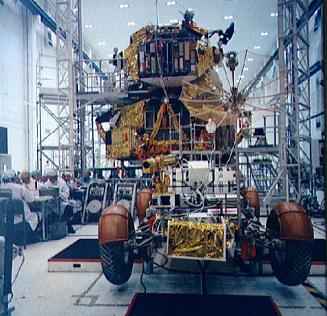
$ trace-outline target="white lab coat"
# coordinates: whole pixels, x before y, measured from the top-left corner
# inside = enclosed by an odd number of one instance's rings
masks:
[[[44,187],[59,187],[59,195],[62,201],[67,202],[68,202],[69,196],[69,188],[65,181],[63,179],[59,178],[58,179],[55,183],[53,183],[49,180],[48,180],[44,183]]]
[[[13,199],[19,199],[23,201],[24,207],[25,219],[30,225],[33,231],[36,229],[38,222],[39,222],[37,213],[31,211],[27,203],[32,203],[35,199],[31,191],[30,191],[24,186],[20,184],[9,182],[10,183],[5,183],[1,185],[1,187],[6,189],[10,189],[12,192]],[[22,216],[20,215],[15,215],[14,222],[15,224],[21,221],[22,221]],[[41,214],[38,215],[41,216]]]
[[[69,203],[69,188],[65,181],[63,179],[59,178],[58,179],[55,183],[53,183],[49,180],[48,180],[44,183],[44,187],[59,187],[59,191],[60,203],[61,214],[59,215],[62,215],[65,208]]]

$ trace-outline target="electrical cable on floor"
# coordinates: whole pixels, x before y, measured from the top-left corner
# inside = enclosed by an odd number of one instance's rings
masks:
[[[146,294],[147,290],[145,285],[143,281],[143,276],[145,271],[144,270],[144,261],[142,261],[142,272],[140,276],[140,282],[144,290],[144,294]]]
[[[20,256],[22,256],[22,260],[15,276],[12,282],[12,285],[14,285],[14,284],[17,279],[19,275],[23,265],[25,261],[25,256],[23,252],[21,250],[20,252]]]
[[[155,268],[160,268],[169,272],[179,273],[186,274],[195,274],[195,273],[191,271],[187,271],[175,269],[173,269],[165,267],[167,265],[168,261],[168,256],[158,250],[156,250],[154,251],[160,255],[165,258],[165,262],[162,264],[156,263],[158,262],[153,262],[153,263],[155,266]]]
[[[164,263],[161,264],[153,263],[157,265],[156,267],[159,268],[161,268],[165,266],[168,262],[168,257],[163,253],[156,249],[155,252],[160,255],[165,259]]]

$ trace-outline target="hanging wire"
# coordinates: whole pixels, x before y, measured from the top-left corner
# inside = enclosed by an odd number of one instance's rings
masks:
[[[277,96],[286,95],[287,95],[286,91],[285,93],[278,93],[270,95],[261,96],[255,97],[249,97],[246,99],[250,100],[261,99],[269,98],[273,98]]]
[[[179,99],[182,101],[184,101],[192,103],[192,102],[195,103],[216,103],[222,101],[221,99],[214,99],[210,100],[206,99],[189,99],[181,97]],[[218,105],[217,106],[217,107],[221,107],[228,103],[228,101],[225,102],[225,103]]]
[[[232,87],[230,81],[228,77],[228,76],[225,65],[223,64],[225,63],[222,63],[225,75],[227,81],[230,89],[231,91]]]
[[[147,290],[143,280],[144,272],[145,274],[144,265],[144,259],[142,262],[142,271],[140,277],[140,282],[144,290],[144,294],[148,293],[147,292]]]
[[[248,93],[252,93],[262,89],[268,86],[274,82],[278,81],[279,79],[279,77],[276,78],[272,80],[271,80],[265,84],[257,88],[253,89],[250,89],[252,90]],[[246,89],[253,81],[250,81],[250,83],[240,91],[243,93],[244,93]]]
[[[19,275],[23,265],[25,261],[25,256],[23,252],[21,252],[22,258],[22,260],[15,276],[12,282],[12,284],[13,286],[16,281]]]
[[[241,72],[240,76],[240,80],[238,82],[237,87],[237,91],[238,89],[241,81],[241,77],[242,77],[245,65],[245,61],[247,56],[248,50],[246,50],[245,53],[243,63]]]
[[[156,19],[157,29],[159,26],[159,20],[158,5],[158,0],[155,1],[156,13]]]
[[[265,111],[276,112],[277,110],[277,108],[273,106],[272,106],[269,108],[262,107],[251,104],[247,102],[244,102],[245,105],[252,107],[256,110],[261,111]]]
[[[190,82],[183,80],[182,83],[196,88],[206,93],[208,93],[214,95],[220,96],[221,94],[218,92],[210,90],[205,89],[195,84],[193,84]],[[224,92],[224,89],[221,90],[219,90]]]

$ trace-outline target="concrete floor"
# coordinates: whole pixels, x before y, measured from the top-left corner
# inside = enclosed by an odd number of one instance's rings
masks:
[[[117,316],[124,315],[135,292],[143,292],[143,288],[140,283],[140,273],[134,273],[128,283],[122,286],[115,286],[108,283],[102,273],[79,272],[47,272],[47,260],[54,255],[75,241],[80,238],[97,238],[97,225],[90,225],[79,227],[75,235],[71,235],[61,240],[44,242],[28,246],[24,252],[25,256],[25,262],[13,287],[14,297],[10,305],[15,307],[14,316],[75,316],[79,315],[92,316]],[[259,277],[223,276],[209,275],[207,279],[208,294],[224,294],[271,295],[280,309],[283,315],[297,316],[304,315],[311,315],[318,316],[327,314],[318,302],[303,286],[291,287],[284,286],[271,276]],[[195,274],[176,274],[160,269],[156,269],[153,275],[144,275],[143,279],[148,292],[177,293],[200,293],[200,276]],[[326,294],[326,281],[324,277],[310,277],[311,282],[319,289]],[[22,257],[16,257],[13,264],[13,275],[15,275],[21,262]]]

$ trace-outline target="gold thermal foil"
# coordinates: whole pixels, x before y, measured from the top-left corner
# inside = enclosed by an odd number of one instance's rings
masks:
[[[214,58],[213,47],[209,45],[205,47],[204,54],[198,54],[197,74],[198,77],[202,76],[208,69],[213,67],[215,65],[214,60]]]
[[[217,260],[226,260],[226,239],[225,226],[224,224],[192,222],[186,221],[175,221],[173,220],[169,222],[168,235],[168,256],[191,258],[197,258]]]
[[[120,128],[125,127],[130,127],[138,129],[139,128],[144,125],[144,110],[145,102],[146,101],[142,100],[140,101],[135,103],[131,105],[128,105],[123,108],[121,113],[120,116],[118,125]]]
[[[128,157],[132,154],[133,146],[133,130],[129,127],[125,127],[121,128],[117,128],[113,129],[112,134],[112,144],[110,150],[110,156],[113,158],[121,158]]]
[[[212,70],[208,70],[205,74],[192,83],[184,82],[182,86],[182,92],[180,99],[190,113],[191,116],[207,122],[210,119],[220,126],[233,125],[235,124],[235,116],[237,113],[232,112],[227,112],[228,107],[228,103],[225,103],[223,99],[223,90],[221,82],[216,72]]]

